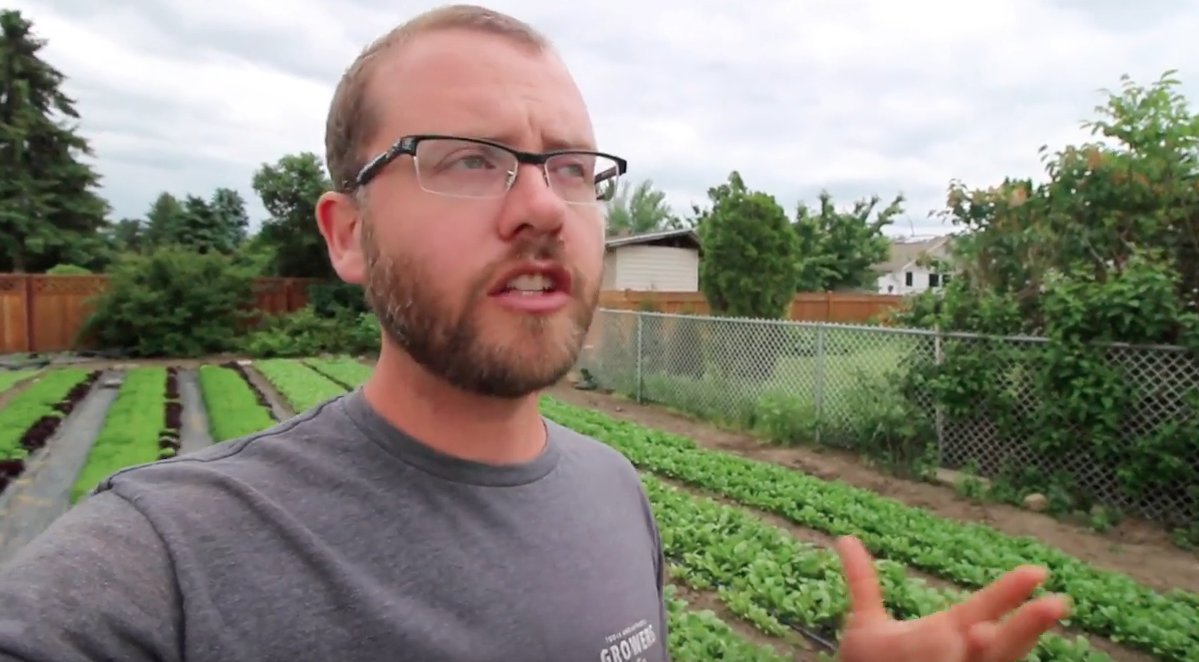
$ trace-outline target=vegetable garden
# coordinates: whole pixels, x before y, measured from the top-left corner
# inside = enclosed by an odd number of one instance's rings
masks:
[[[1045,662],[1149,660],[1199,662],[1199,588],[1151,586],[1033,538],[1008,535],[981,522],[954,520],[843,482],[827,480],[784,465],[705,447],[689,438],[547,395],[541,403],[544,416],[615,447],[639,467],[659,525],[672,579],[668,610],[672,656],[677,662],[814,660],[834,652],[847,598],[836,555],[827,545],[833,536],[853,533],[875,554],[887,606],[897,618],[912,618],[938,611],[1020,563],[1041,563],[1051,570],[1048,589],[1068,595],[1074,605],[1071,620],[1044,638],[1029,659]],[[66,504],[83,498],[101,478],[126,466],[158,460],[254,432],[354,387],[365,379],[371,368],[351,358],[325,358],[190,365],[84,365],[0,374],[0,542],[13,538],[10,522],[41,529],[50,523],[18,516],[24,490],[56,491]],[[13,553],[0,544],[0,557]]]

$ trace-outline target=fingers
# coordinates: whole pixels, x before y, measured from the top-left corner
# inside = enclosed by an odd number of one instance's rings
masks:
[[[851,614],[856,625],[863,625],[890,619],[885,609],[880,586],[870,555],[859,540],[851,536],[843,536],[837,540],[836,547],[842,566],[847,585],[850,603]]]
[[[982,622],[971,627],[967,632],[968,659],[990,662],[1013,662],[1025,658],[1035,646],[1041,634],[1051,629],[1056,622],[1068,614],[1068,606],[1065,600],[1057,596],[1047,596],[1027,603],[1002,622]]]
[[[1032,566],[1022,566],[1006,573],[998,579],[977,592],[964,601],[951,607],[950,612],[960,627],[964,630],[982,622],[998,620],[1027,601],[1031,596],[1034,589],[1047,578],[1047,571],[1043,568]]]

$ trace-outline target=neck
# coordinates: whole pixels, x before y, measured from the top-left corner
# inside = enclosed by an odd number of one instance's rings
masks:
[[[515,464],[532,460],[542,451],[546,442],[546,431],[538,410],[538,394],[534,393],[519,399],[502,399],[467,393],[428,373],[403,352],[384,342],[374,370],[363,386],[364,397],[376,412],[392,425],[424,444],[446,454],[464,459],[493,464]]]

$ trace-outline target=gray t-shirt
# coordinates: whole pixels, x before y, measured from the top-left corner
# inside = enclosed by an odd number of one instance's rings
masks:
[[[0,569],[0,661],[57,662],[510,662],[667,662],[659,535],[635,471],[624,457],[605,445],[548,421],[548,446],[538,458],[522,465],[484,465],[440,454],[390,427],[355,390],[263,432],[186,456],[120,471]]]

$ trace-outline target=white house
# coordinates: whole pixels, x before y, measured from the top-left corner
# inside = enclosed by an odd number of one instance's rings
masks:
[[[874,267],[878,274],[878,292],[884,294],[907,295],[941,287],[952,275],[939,273],[917,263],[926,257],[944,259],[948,258],[948,249],[951,236],[947,235],[928,239],[910,240],[896,239],[892,241],[889,260]]]
[[[616,290],[690,292],[698,292],[698,272],[701,249],[698,235],[694,230],[684,229],[653,232],[626,236],[614,236],[607,239],[605,249],[602,290]]]

